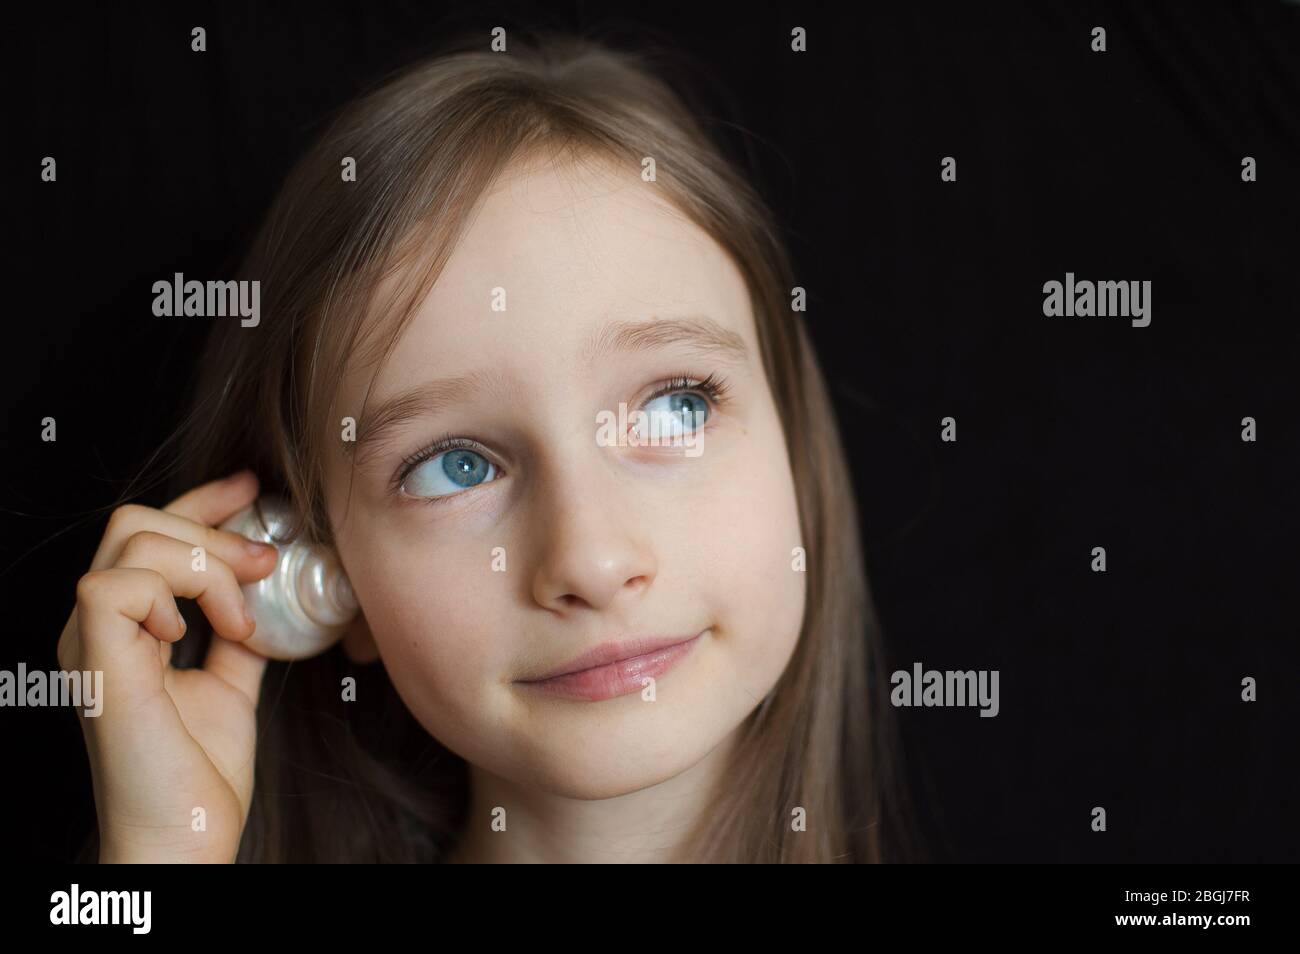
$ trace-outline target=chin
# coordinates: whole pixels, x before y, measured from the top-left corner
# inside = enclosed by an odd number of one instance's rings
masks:
[[[593,766],[589,769],[571,764],[548,769],[542,768],[532,785],[553,795],[580,800],[601,800],[629,794],[665,782],[689,768],[689,764],[663,764],[632,766],[622,765]]]
[[[660,726],[651,729],[627,727],[623,732],[615,731],[607,721],[601,727],[603,734],[601,738],[576,742],[571,735],[558,736],[551,742],[533,742],[529,747],[543,758],[531,766],[530,783],[552,794],[574,799],[597,800],[628,794],[670,780],[694,766],[712,750],[716,742],[699,734],[698,724],[694,735]]]

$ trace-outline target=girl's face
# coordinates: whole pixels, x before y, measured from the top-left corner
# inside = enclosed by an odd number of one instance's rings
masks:
[[[633,791],[684,772],[725,741],[773,687],[795,649],[805,606],[805,575],[791,566],[801,540],[794,489],[780,423],[763,371],[748,292],[740,273],[719,245],[665,202],[638,173],[598,163],[566,164],[518,164],[498,180],[376,380],[362,415],[371,369],[352,367],[340,384],[340,414],[357,420],[354,475],[340,440],[327,465],[328,506],[340,556],[364,611],[363,641],[371,639],[404,703],[431,734],[468,761],[514,783],[570,797],[601,798]],[[644,653],[647,640],[681,646],[550,682],[528,681],[584,663],[583,653],[613,644],[623,657]],[[709,378],[726,386],[720,401],[699,386]]]

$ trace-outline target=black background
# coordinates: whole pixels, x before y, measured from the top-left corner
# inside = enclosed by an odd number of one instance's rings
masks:
[[[1300,453],[1296,268],[1300,254],[1300,6],[1285,2],[821,5],[582,3],[536,6],[466,3],[63,5],[11,24],[27,63],[29,124],[9,128],[19,197],[4,395],[2,595],[10,624],[0,645],[0,668],[57,669],[54,648],[113,501],[176,422],[205,327],[153,317],[151,283],[176,271],[207,277],[229,272],[291,163],[332,111],[381,74],[418,57],[450,30],[535,27],[602,28],[635,48],[653,38],[702,63],[698,108],[746,163],[780,218],[809,298],[808,323],[834,391],[857,485],[872,586],[885,628],[891,668],[1000,669],[1001,714],[982,720],[975,709],[899,709],[908,764],[932,857],[952,861],[1300,861],[1296,803]],[[72,710],[0,709],[5,854],[17,861],[70,858],[94,820],[84,745]],[[1042,285],[1070,271],[1080,279],[1152,281],[1152,325],[1134,329],[1126,319],[1044,318]],[[57,157],[58,184],[39,182],[40,157]],[[958,442],[940,443],[940,418],[957,418]],[[1243,676],[1259,680],[1259,702],[1239,701]],[[794,25],[808,28],[808,53],[788,49]],[[1107,547],[1108,572],[1090,572],[1091,547]],[[208,52],[190,52],[192,26],[207,27]],[[958,182],[940,182],[941,157],[957,158]],[[1090,831],[1092,806],[1107,808],[1108,832]],[[1240,441],[1242,416],[1258,420],[1258,442]],[[1241,182],[1241,157],[1257,159],[1258,182]],[[58,419],[57,443],[39,440],[44,416]],[[1107,52],[1090,51],[1092,27],[1107,28]]]

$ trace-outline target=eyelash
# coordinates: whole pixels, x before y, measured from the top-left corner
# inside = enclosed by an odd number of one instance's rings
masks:
[[[714,372],[701,379],[697,379],[685,374],[676,374],[663,382],[644,400],[646,404],[660,397],[681,391],[694,391],[705,395],[712,406],[709,417],[712,421],[712,411],[725,407],[729,400],[730,384]],[[447,433],[437,440],[403,459],[392,482],[392,491],[397,492],[413,470],[423,462],[451,450],[466,448],[481,453],[479,444],[475,441]],[[421,503],[437,503],[460,494],[448,494],[438,497],[420,498]]]

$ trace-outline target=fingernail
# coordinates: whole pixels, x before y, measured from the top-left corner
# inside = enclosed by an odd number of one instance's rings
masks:
[[[271,552],[275,552],[275,547],[265,543],[254,541],[249,541],[245,543],[245,549],[251,556],[260,558]]]
[[[243,613],[246,621],[251,629],[255,629],[256,621],[250,609],[246,603],[243,607]]]

